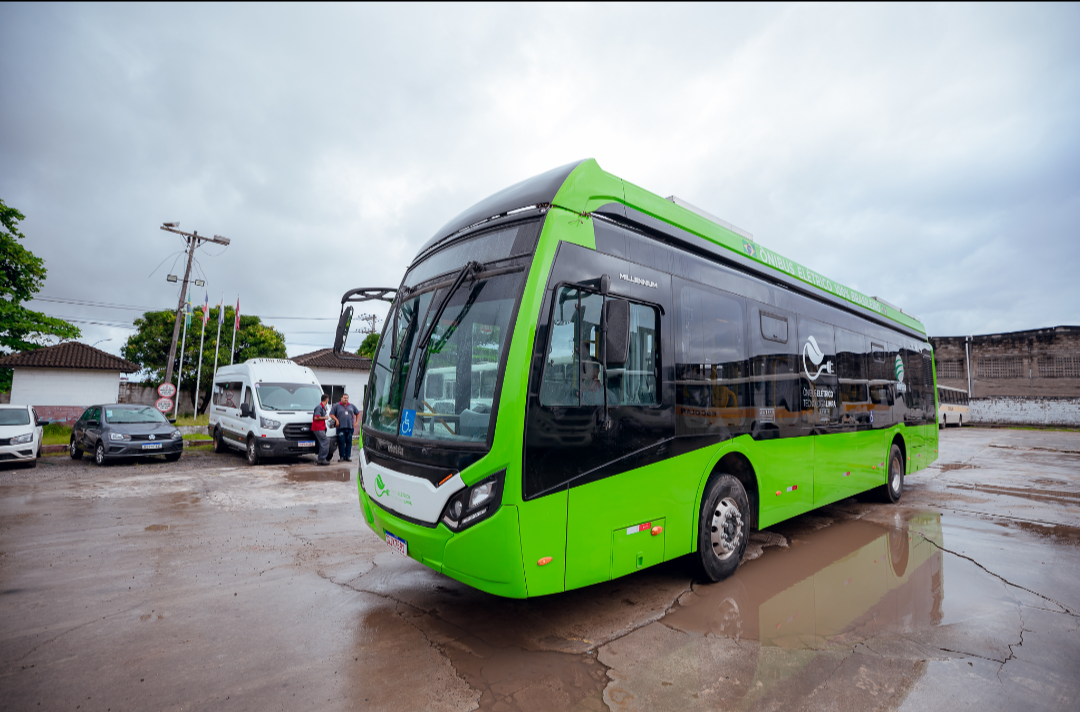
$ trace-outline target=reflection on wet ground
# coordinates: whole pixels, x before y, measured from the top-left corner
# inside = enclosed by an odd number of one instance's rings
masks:
[[[0,478],[0,673],[6,681],[0,709],[189,707],[224,709],[506,710],[937,709],[944,705],[999,709],[1072,709],[1080,694],[1080,540],[1078,435],[964,431],[943,434],[942,459],[959,467],[934,467],[910,477],[900,507],[847,500],[753,534],[742,565],[730,580],[717,584],[697,583],[688,557],[588,588],[519,602],[483,594],[391,552],[366,528],[346,471],[304,463],[250,468],[233,457],[210,456],[170,468],[55,466],[45,479]]]
[[[743,565],[732,578],[718,584],[695,586],[663,620],[666,625],[687,632],[757,640],[763,645],[809,649],[850,644],[887,633],[902,633],[939,624],[942,618],[943,585],[940,516],[935,513],[919,513],[907,520],[903,528],[891,529],[859,520],[839,522],[825,529],[792,540],[790,546]]]

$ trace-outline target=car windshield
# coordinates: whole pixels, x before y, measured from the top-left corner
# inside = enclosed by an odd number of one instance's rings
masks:
[[[388,329],[392,338],[382,338],[372,369],[369,399],[364,410],[365,425],[381,432],[428,440],[464,442],[486,442],[494,417],[495,393],[500,364],[509,342],[512,314],[521,289],[524,271],[464,279],[454,293],[447,295],[450,284],[403,300],[389,318]],[[418,343],[430,331],[426,344]]]
[[[255,383],[255,390],[261,407],[265,410],[313,410],[320,402],[323,392],[319,386],[314,384],[282,383]]]
[[[0,426],[26,425],[30,424],[29,412],[24,408],[7,408],[5,409],[0,409]]]
[[[105,408],[105,422],[112,424],[168,423],[166,419],[159,411],[152,407],[142,407],[138,408]]]

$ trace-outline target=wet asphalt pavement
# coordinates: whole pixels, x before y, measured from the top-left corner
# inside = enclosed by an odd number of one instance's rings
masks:
[[[901,506],[845,501],[755,534],[737,575],[715,586],[694,582],[687,561],[674,561],[610,583],[529,601],[502,600],[469,588],[389,551],[361,521],[354,471],[305,463],[247,467],[238,456],[191,452],[175,465],[149,460],[100,468],[63,457],[46,457],[35,470],[0,470],[0,710],[325,709],[447,710],[948,709],[1006,710],[1077,709],[1080,689],[1080,432],[964,429],[944,431],[937,465],[908,478]]]

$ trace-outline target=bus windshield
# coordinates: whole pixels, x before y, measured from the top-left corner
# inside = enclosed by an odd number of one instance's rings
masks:
[[[452,285],[446,285],[402,299],[388,318],[388,337],[381,340],[372,367],[369,402],[364,410],[365,425],[375,430],[418,439],[457,442],[486,442],[494,418],[496,382],[511,331],[511,317],[522,286],[523,271],[488,275],[482,273],[461,281],[452,294],[446,294]],[[426,343],[419,343],[429,333]]]

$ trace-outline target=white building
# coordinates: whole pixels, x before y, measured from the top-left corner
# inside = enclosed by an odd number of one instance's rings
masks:
[[[371,360],[353,355],[351,359],[336,356],[331,349],[323,349],[295,357],[291,360],[312,370],[332,402],[338,402],[344,392],[350,395],[350,402],[359,408],[363,408],[363,398],[370,372]]]
[[[87,406],[98,404],[118,403],[120,374],[140,371],[138,366],[126,360],[79,342],[65,342],[55,346],[17,353],[0,358],[0,368],[13,368],[13,378],[10,403],[33,405],[41,417],[58,422],[74,422]]]

